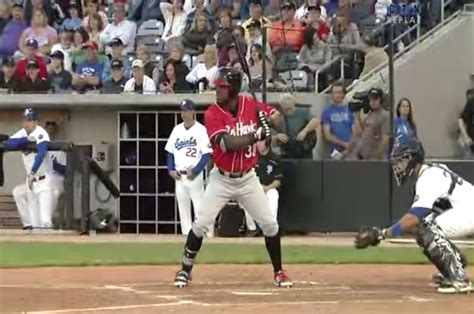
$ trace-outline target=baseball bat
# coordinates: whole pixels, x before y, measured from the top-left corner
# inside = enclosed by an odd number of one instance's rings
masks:
[[[111,181],[109,177],[96,162],[94,159],[87,157],[90,167],[91,171],[95,174],[104,185],[111,194],[116,199],[120,197],[120,192],[116,185]]]

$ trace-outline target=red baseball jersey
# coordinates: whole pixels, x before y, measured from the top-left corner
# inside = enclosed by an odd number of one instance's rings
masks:
[[[206,110],[204,119],[206,128],[213,147],[213,151],[212,158],[215,165],[222,170],[235,173],[249,170],[254,167],[258,160],[256,144],[248,145],[250,146],[234,151],[230,151],[224,152],[221,148],[219,144],[214,141],[217,135],[224,133],[228,133],[234,136],[240,136],[250,134],[256,131],[258,124],[257,107],[256,102],[251,96],[238,95],[238,104],[237,117],[234,117],[231,112],[215,103]],[[272,113],[274,109],[267,105],[259,102],[260,108],[268,115]]]

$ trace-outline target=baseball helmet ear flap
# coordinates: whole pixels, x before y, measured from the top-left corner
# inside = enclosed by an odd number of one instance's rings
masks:
[[[228,87],[230,88],[230,92],[232,95],[236,95],[240,92],[242,83],[242,73],[238,70],[234,68],[226,67],[221,67],[218,72],[218,76],[214,82],[215,86]]]

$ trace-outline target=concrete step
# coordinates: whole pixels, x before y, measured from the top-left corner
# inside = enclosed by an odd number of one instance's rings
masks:
[[[19,217],[15,217],[1,218],[0,216],[0,228],[21,228],[22,226],[21,220]]]
[[[17,211],[16,204],[14,203],[0,203],[0,211]]]
[[[10,211],[0,210],[0,218],[18,218],[20,217],[18,212],[16,211]]]

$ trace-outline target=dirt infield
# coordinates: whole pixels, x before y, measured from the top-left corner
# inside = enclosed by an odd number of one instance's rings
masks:
[[[435,293],[433,288],[429,286],[429,279],[434,270],[432,266],[406,265],[290,265],[287,269],[296,283],[292,289],[277,288],[271,284],[271,269],[269,265],[197,265],[194,274],[194,280],[189,288],[177,289],[170,285],[177,266],[91,267],[67,268],[0,269],[0,312],[16,313],[20,312],[37,313],[183,313],[187,310],[193,314],[206,313],[328,313],[398,313],[474,313],[474,295],[442,295]]]

